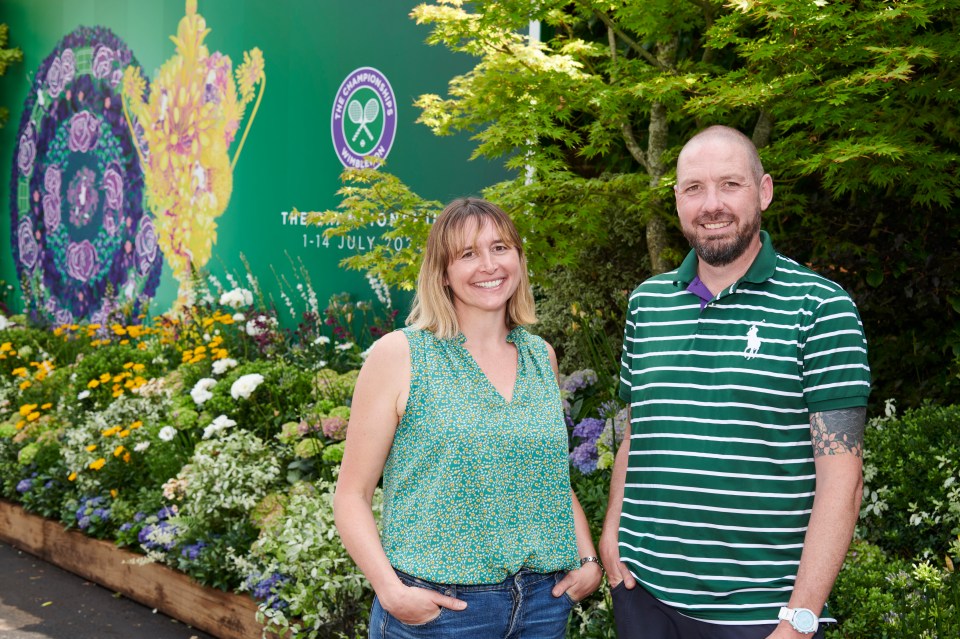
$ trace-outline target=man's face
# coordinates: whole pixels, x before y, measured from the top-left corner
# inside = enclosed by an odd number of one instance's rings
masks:
[[[681,153],[677,167],[676,203],[683,233],[701,260],[715,267],[726,266],[741,257],[754,243],[758,248],[761,212],[766,209],[772,199],[772,180],[767,174],[758,182],[753,172],[747,151],[742,145],[721,137],[708,137],[689,144]]]

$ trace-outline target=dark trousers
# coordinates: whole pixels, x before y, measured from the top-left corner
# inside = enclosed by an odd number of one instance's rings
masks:
[[[682,615],[676,610],[662,603],[650,594],[639,584],[631,590],[626,589],[622,583],[612,590],[613,608],[618,639],[764,639],[776,629],[776,623],[755,625],[723,625],[708,623]],[[824,628],[822,624],[817,633],[810,635],[811,639],[824,639]]]

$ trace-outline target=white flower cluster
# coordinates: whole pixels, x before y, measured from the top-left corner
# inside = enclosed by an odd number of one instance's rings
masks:
[[[230,419],[225,415],[222,414],[217,417],[208,425],[204,429],[202,439],[209,439],[220,433],[230,427],[236,425],[235,421]]]
[[[175,437],[178,431],[173,426],[167,425],[162,427],[158,433],[158,436],[160,440],[167,442],[172,441]]]
[[[212,368],[213,375],[221,375],[238,365],[238,361],[231,358],[226,358],[224,359],[214,361]]]
[[[264,377],[260,374],[254,373],[241,376],[235,381],[231,387],[231,395],[235,400],[244,399],[248,399],[258,386],[263,383]]]
[[[200,406],[208,400],[212,398],[213,396],[210,390],[216,385],[217,381],[211,378],[201,378],[194,386],[190,393],[196,405]]]
[[[253,295],[251,291],[243,288],[238,287],[222,294],[220,298],[220,304],[235,309],[252,306],[253,301]]]
[[[247,322],[245,328],[247,335],[252,337],[256,337],[266,332],[272,328],[277,326],[277,319],[261,314]]]

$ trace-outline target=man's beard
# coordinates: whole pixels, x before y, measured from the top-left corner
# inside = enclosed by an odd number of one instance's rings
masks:
[[[743,226],[738,228],[736,235],[731,239],[723,238],[701,240],[697,235],[696,230],[691,232],[683,228],[684,235],[700,259],[711,266],[720,267],[728,265],[743,255],[760,230],[761,216],[759,208],[755,216]],[[697,220],[698,224],[703,220]]]

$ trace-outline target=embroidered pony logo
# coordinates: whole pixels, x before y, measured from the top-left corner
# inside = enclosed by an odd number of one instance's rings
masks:
[[[756,356],[762,344],[762,342],[758,335],[758,324],[753,324],[747,332],[747,344],[744,353],[746,359],[751,359]]]

